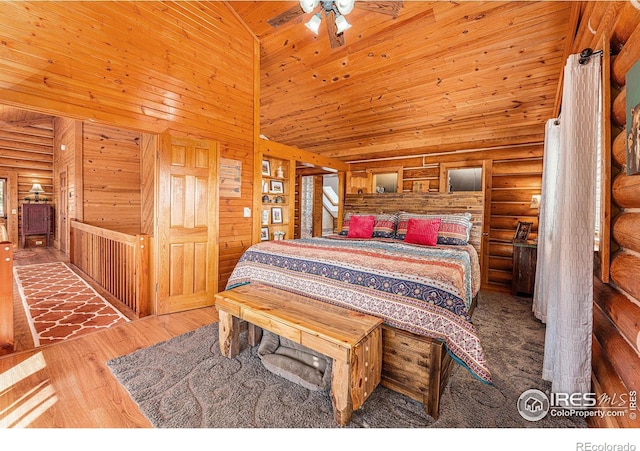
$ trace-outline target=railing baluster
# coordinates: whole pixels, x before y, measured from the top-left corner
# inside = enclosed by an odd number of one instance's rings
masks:
[[[139,316],[145,316],[149,314],[150,299],[149,288],[149,236],[144,234],[134,236],[93,226],[76,221],[72,221],[71,225],[72,233],[71,259],[74,264],[88,276],[108,292],[130,308]]]

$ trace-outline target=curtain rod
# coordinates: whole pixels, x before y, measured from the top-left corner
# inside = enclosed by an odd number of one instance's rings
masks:
[[[603,50],[599,50],[594,52],[591,48],[584,48],[580,53],[580,55],[579,64],[582,65],[586,64],[589,60],[591,56],[597,55],[601,55],[603,54]]]

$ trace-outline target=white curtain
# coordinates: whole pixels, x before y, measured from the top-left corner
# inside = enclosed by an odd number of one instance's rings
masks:
[[[558,185],[558,161],[560,153],[560,123],[558,119],[551,119],[547,121],[545,133],[541,200],[539,214],[537,260],[537,268],[534,291],[533,304],[533,314],[543,322],[547,322],[547,310],[549,295],[549,288],[557,286],[557,272],[552,271],[553,252],[552,248],[555,218],[557,210],[557,198],[554,191]]]
[[[554,120],[547,124],[548,138],[545,143],[542,201],[540,212],[538,243],[538,267],[533,310],[537,317],[546,322],[546,329],[543,378],[552,382],[552,391],[558,393],[585,393],[591,391],[591,346],[592,322],[594,230],[596,156],[601,124],[600,88],[601,82],[601,56],[592,56],[586,64],[579,65],[579,55],[571,55],[565,67],[563,99],[559,125],[555,125]]]

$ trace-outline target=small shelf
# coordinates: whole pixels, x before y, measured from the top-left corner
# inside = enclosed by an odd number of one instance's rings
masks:
[[[284,232],[284,239],[293,239],[293,204],[291,200],[295,194],[295,160],[266,156],[260,152],[257,162],[261,164],[260,182],[261,186],[260,192],[256,194],[260,210],[260,214],[256,221],[259,225],[260,233],[258,237],[261,241],[274,240],[274,232]],[[273,222],[274,214],[274,209],[279,216],[282,222]],[[261,198],[268,198],[270,202],[264,202]],[[283,202],[275,202],[277,197]],[[282,171],[281,177],[276,173]],[[276,189],[274,193],[274,184]]]

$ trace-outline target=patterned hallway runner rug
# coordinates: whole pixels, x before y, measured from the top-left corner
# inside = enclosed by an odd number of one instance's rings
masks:
[[[36,347],[42,345],[54,343],[127,322],[127,318],[110,304],[63,262],[15,266],[14,272],[19,291]]]

